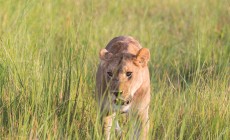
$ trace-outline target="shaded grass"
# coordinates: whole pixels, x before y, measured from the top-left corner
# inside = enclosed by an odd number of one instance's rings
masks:
[[[131,35],[138,39],[143,47],[149,48],[151,52],[150,71],[151,77],[152,95],[150,113],[150,139],[229,139],[230,131],[229,83],[230,29],[230,19],[229,2],[225,0],[221,1],[197,1],[188,1],[168,0],[160,2],[156,1],[99,1],[73,1],[69,0],[63,1],[59,0],[39,1],[20,1],[10,0],[8,1],[0,1],[0,102],[0,137],[4,139],[26,139],[32,139],[36,138],[43,139],[101,139],[100,125],[97,120],[96,105],[94,98],[95,94],[95,74],[99,60],[98,53],[114,36],[123,35]],[[129,122],[122,125],[125,132],[131,132]]]

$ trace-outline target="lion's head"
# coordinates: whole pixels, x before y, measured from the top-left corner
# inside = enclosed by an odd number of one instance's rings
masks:
[[[129,53],[121,53],[113,54],[105,49],[102,49],[100,52],[101,65],[103,69],[103,74],[108,90],[108,94],[110,95],[113,105],[116,106],[121,105],[121,109],[124,111],[127,110],[132,102],[132,99],[135,93],[139,88],[142,84],[144,79],[143,74],[143,69],[147,67],[147,62],[149,61],[150,57],[150,53],[148,49],[147,48],[143,48],[138,51],[136,55]]]

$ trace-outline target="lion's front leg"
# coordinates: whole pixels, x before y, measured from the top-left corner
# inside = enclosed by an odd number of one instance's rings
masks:
[[[148,139],[149,125],[149,119],[147,118],[143,120],[142,121],[142,127],[141,125],[142,129],[142,132],[143,140],[147,140]]]
[[[103,117],[103,130],[104,138],[107,140],[111,139],[110,138],[111,129],[113,122],[114,117],[115,119],[115,112],[114,114],[107,116]]]
[[[141,122],[141,140],[147,140],[148,139],[149,125],[148,108],[147,110],[146,110],[140,114],[139,113],[139,117]]]

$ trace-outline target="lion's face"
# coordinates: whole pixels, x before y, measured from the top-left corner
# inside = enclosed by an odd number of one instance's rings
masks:
[[[132,99],[135,93],[139,88],[143,82],[143,75],[142,77],[143,72],[142,70],[147,64],[146,65],[148,58],[145,57],[147,56],[148,57],[148,52],[142,52],[142,55],[134,55],[126,53],[121,53],[114,55],[110,53],[105,50],[102,50],[100,54],[101,60],[102,58],[103,71],[104,71],[103,75],[108,89],[108,93],[113,104],[115,108],[119,108],[123,111],[126,112],[132,103]]]

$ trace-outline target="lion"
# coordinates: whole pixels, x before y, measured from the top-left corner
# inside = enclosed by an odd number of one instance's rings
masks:
[[[137,40],[132,37],[128,36],[120,36],[112,39],[107,45],[105,49],[103,49],[99,52],[100,62],[96,75],[96,87],[97,95],[96,93],[97,100],[102,116],[101,120],[103,128],[103,134],[106,140],[110,140],[110,130],[112,126],[116,113],[137,114],[137,118],[141,121],[140,129],[138,129],[138,139],[147,139],[148,132],[149,126],[149,120],[148,113],[150,102],[150,79],[148,66],[148,62],[150,59],[150,53],[149,49],[142,47]],[[116,122],[116,130],[119,134],[121,131],[118,122]]]

